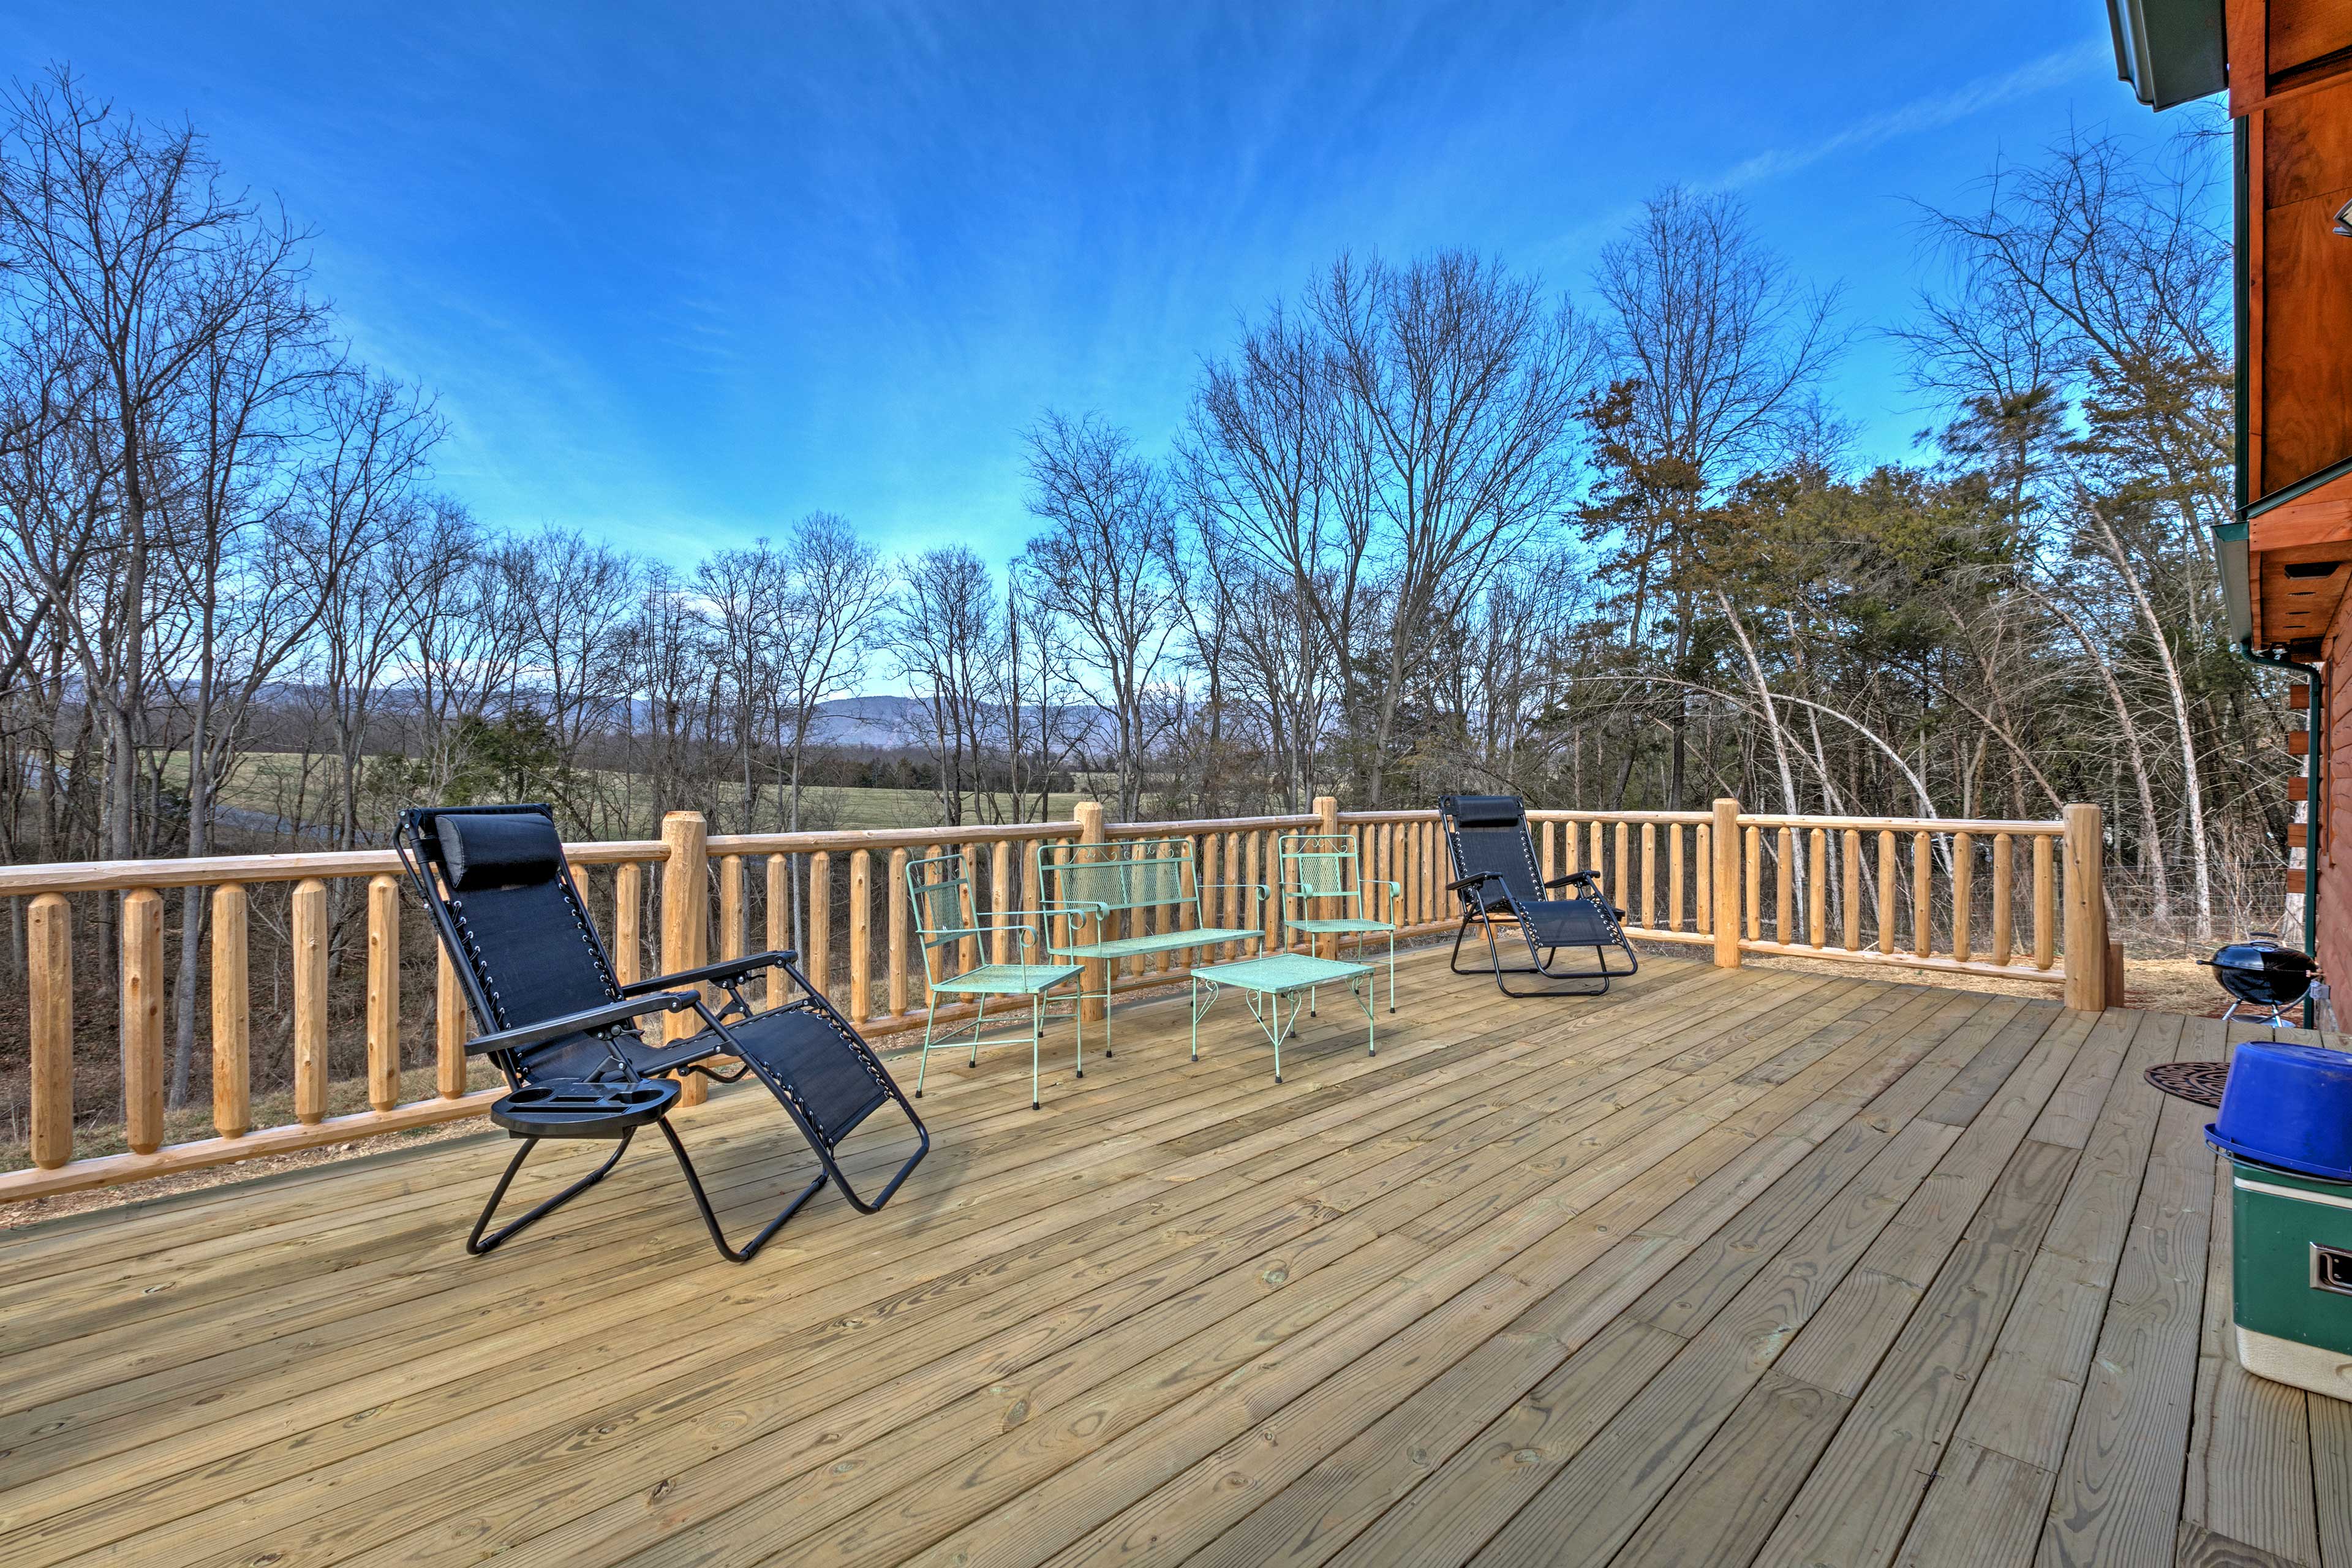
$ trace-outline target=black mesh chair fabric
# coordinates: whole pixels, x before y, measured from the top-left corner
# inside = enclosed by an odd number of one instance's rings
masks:
[[[888,1098],[880,1080],[866,1067],[860,1048],[825,1016],[808,1011],[770,1012],[730,1026],[730,1033],[753,1069],[776,1092],[795,1101],[813,1128],[829,1143],[836,1144]]]
[[[1505,908],[1515,899],[1524,904],[1542,902],[1547,896],[1530,850],[1523,821],[1515,820],[1507,826],[1489,824],[1458,826],[1454,837],[1457,879],[1490,876],[1495,879],[1469,890],[1484,908]]]
[[[583,1011],[619,997],[620,991],[564,882],[551,873],[547,879],[527,885],[460,889],[448,900],[449,913],[471,945],[468,960],[495,1015],[488,1028],[513,1028]],[[519,1067],[527,1078],[585,1078],[610,1063],[611,1055],[603,1041],[585,1036],[572,1036],[530,1050]]]
[[[1598,946],[1616,942],[1620,938],[1593,900],[1582,898],[1570,900],[1550,900],[1520,906],[1532,944],[1542,949]]]

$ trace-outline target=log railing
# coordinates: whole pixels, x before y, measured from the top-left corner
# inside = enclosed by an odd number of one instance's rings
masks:
[[[1718,800],[1707,813],[1531,811],[1546,875],[1597,868],[1635,938],[1709,946],[1717,963],[1736,967],[1741,954],[1822,959],[2062,986],[2068,1006],[2098,1008],[2109,1001],[2102,813],[2095,805],[2071,805],[2054,821],[1806,816],[1744,813],[1736,800]]]
[[[26,899],[31,1168],[0,1173],[0,1202],[94,1187],[478,1116],[497,1095],[464,1055],[469,1023],[446,956],[440,957],[430,1031],[431,1093],[404,1101],[404,1068],[423,1068],[427,1049],[402,1040],[404,885],[393,853],[360,852],[0,867],[0,897]],[[1749,816],[1727,799],[1704,813],[1533,811],[1545,875],[1595,868],[1636,939],[1706,946],[1725,967],[1751,953],[2048,982],[2078,1008],[2107,1001],[2099,808],[2072,805],[2060,822]],[[923,829],[709,836],[698,813],[671,813],[658,840],[579,843],[566,847],[625,982],[753,949],[799,947],[807,976],[875,1037],[921,1026],[927,999],[912,944],[903,869],[911,858],[960,850],[992,910],[1036,907],[1036,843],[1183,837],[1193,840],[1211,922],[1263,924],[1268,948],[1306,946],[1289,923],[1303,912],[1277,896],[1256,905],[1235,884],[1278,885],[1277,838],[1289,831],[1352,836],[1367,879],[1397,882],[1401,936],[1451,934],[1459,918],[1436,815],[1429,810],[1344,812],[1324,796],[1311,815],[1108,825],[1098,804],[1082,803],[1068,822]],[[76,952],[69,900],[113,900],[114,963],[122,1131],[131,1152],[75,1158]],[[213,1137],[165,1144],[165,891],[205,889]],[[283,890],[288,973],[271,977],[291,1070],[291,1122],[254,1127],[252,895]],[[329,1115],[334,972],[358,965],[365,990],[354,1020],[364,1047],[365,1110]],[[1089,974],[1088,990],[1137,991],[1183,978],[1189,953],[1121,961],[1118,975]]]

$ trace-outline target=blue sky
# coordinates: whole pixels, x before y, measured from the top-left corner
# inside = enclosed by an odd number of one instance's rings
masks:
[[[821,507],[843,512],[890,549],[961,539],[1003,560],[1024,536],[1018,432],[1045,405],[1100,409],[1156,450],[1173,430],[1199,367],[1251,312],[1346,247],[1401,256],[1450,245],[1482,248],[1580,294],[1599,247],[1667,182],[1735,188],[1800,273],[1843,286],[1850,325],[1899,320],[1921,273],[1908,198],[1960,203],[2000,153],[2025,156],[2074,123],[2158,130],[2116,81],[2098,0],[1980,0],[1964,6],[1835,3],[1442,5],[707,5],[10,4],[0,74],[25,78],[58,60],[140,115],[193,119],[234,174],[320,231],[316,279],[370,361],[436,388],[452,426],[438,479],[493,524],[571,524],[680,562]],[[1901,457],[1921,423],[1890,346],[1862,334],[1832,388],[1873,456]]]

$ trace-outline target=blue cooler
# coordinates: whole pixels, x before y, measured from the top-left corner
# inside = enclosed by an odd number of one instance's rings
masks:
[[[2339,1398],[2352,1399],[2352,1055],[2315,1047],[2258,1040],[2236,1047],[2218,1120],[2207,1129],[2208,1141],[2230,1158],[2232,1171],[2233,1347],[2239,1363],[2255,1375]]]

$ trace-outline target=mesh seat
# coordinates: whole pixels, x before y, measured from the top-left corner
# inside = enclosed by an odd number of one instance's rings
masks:
[[[1193,928],[1087,943],[1070,943],[1055,947],[1053,951],[1059,955],[1108,960],[1152,954],[1214,943],[1263,938],[1263,931],[1253,928]]]
[[[959,994],[1027,994],[1045,991],[1075,976],[1080,972],[1077,965],[1004,963],[988,964],[931,984],[931,990]]]
[[[844,1048],[850,1036],[829,1018],[815,1011],[778,1009],[732,1024],[728,1032],[733,1048],[778,1095],[797,1105],[803,1117],[824,1141],[836,1145],[889,1098],[885,1080],[856,1051]],[[705,1049],[728,1046],[698,1037],[681,1045],[703,1041]]]

